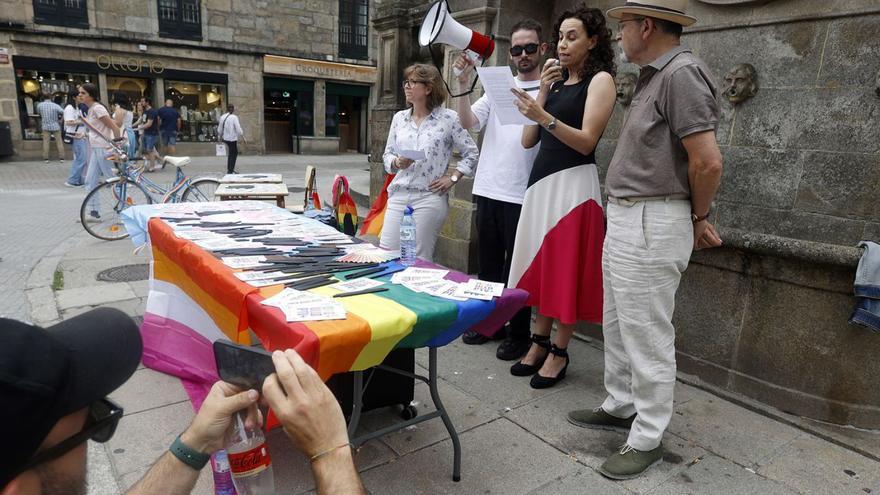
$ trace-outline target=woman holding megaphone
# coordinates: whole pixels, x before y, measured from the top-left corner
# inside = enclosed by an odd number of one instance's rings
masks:
[[[417,258],[432,262],[436,238],[448,212],[448,192],[462,176],[471,176],[478,158],[477,147],[470,135],[461,127],[457,112],[442,107],[447,95],[445,86],[437,67],[424,64],[416,64],[405,68],[403,75],[403,87],[409,109],[397,112],[392,119],[383,159],[386,172],[396,175],[388,186],[388,199],[380,241],[381,248],[396,250],[400,248],[400,224],[405,208],[411,205],[416,226]],[[450,175],[446,175],[453,149],[457,148],[462,157]]]
[[[583,6],[561,14],[553,30],[557,33],[556,58],[548,59],[543,68],[538,96],[534,99],[521,89],[512,89],[517,98],[515,102],[522,114],[538,124],[523,127],[522,143],[527,149],[541,144],[529,178],[517,232],[508,285],[526,290],[530,295],[527,303],[538,310],[532,336],[532,345],[525,357],[511,367],[511,374],[518,376],[531,376],[532,388],[549,388],[564,378],[569,362],[567,347],[578,319],[601,324],[603,301],[601,259],[604,236],[604,219],[594,151],[613,112],[616,94],[613,78],[615,67],[610,32],[601,11]],[[558,321],[555,344],[549,340],[554,319]]]

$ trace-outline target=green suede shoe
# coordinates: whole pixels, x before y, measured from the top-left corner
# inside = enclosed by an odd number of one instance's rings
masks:
[[[580,427],[606,430],[629,431],[636,416],[635,414],[628,418],[618,418],[607,413],[600,406],[593,409],[576,410],[568,413],[568,421],[572,424]]]
[[[626,444],[624,444],[619,451],[610,456],[602,465],[599,469],[599,472],[606,477],[617,480],[625,480],[634,478],[639,476],[648,469],[662,461],[662,446],[659,446],[654,449],[647,451],[640,451],[633,448]]]

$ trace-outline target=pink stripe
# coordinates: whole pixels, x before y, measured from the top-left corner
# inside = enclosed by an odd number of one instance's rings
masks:
[[[191,328],[177,321],[151,313],[146,313],[140,329],[144,346],[143,361],[145,366],[180,378],[194,383],[211,385],[219,379],[216,369],[212,344],[209,340]]]

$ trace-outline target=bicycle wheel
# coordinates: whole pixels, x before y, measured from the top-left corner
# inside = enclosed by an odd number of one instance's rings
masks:
[[[214,193],[220,184],[219,180],[210,178],[200,178],[192,181],[183,193],[181,198],[181,202],[205,202],[214,201]]]
[[[125,209],[132,206],[151,204],[153,200],[140,185],[126,178],[114,178],[98,186],[88,194],[82,204],[80,214],[81,223],[87,232],[97,238],[105,240],[117,240],[126,238],[129,234],[126,230],[120,214]]]

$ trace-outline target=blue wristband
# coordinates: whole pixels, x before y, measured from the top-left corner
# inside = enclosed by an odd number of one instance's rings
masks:
[[[184,444],[179,435],[172,444],[169,451],[182,462],[196,470],[199,471],[205,466],[210,459],[210,455],[199,452]]]

